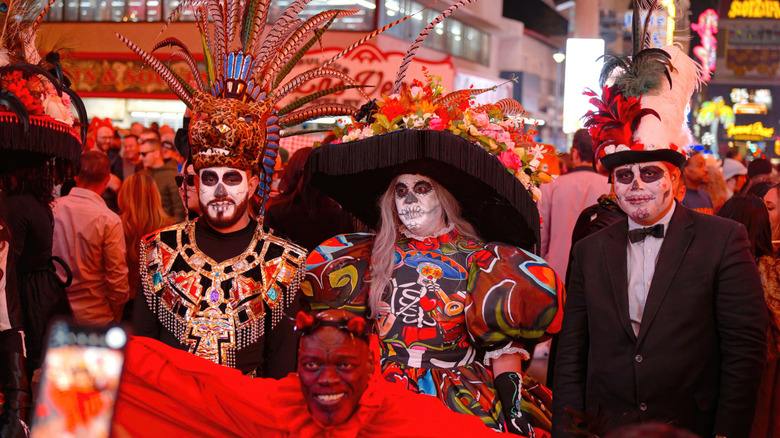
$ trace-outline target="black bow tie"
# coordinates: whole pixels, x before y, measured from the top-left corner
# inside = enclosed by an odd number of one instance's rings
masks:
[[[664,238],[664,224],[657,224],[650,227],[641,228],[628,231],[628,237],[631,243],[634,243],[642,241],[648,236],[652,236],[658,238]]]

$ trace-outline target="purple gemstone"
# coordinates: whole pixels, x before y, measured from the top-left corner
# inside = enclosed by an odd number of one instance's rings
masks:
[[[215,303],[218,301],[219,295],[217,290],[212,290],[210,293],[209,297],[211,302],[214,303]]]

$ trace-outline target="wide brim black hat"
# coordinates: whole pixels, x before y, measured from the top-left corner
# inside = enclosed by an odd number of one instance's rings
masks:
[[[539,214],[535,203],[526,188],[495,156],[465,139],[445,131],[425,130],[402,130],[345,143],[322,146],[315,149],[307,160],[306,173],[307,181],[338,202],[345,209],[372,228],[377,229],[380,215],[378,201],[395,177],[402,174],[420,174],[430,177],[446,188],[460,203],[463,217],[473,225],[481,238],[487,241],[501,242],[532,250],[539,241]]]
[[[15,113],[0,111],[0,172],[6,172],[30,166],[52,158],[62,160],[77,165],[80,161],[80,156],[82,149],[81,137],[78,130],[66,124],[47,116],[29,116],[29,127],[27,132],[25,133],[23,124]]]

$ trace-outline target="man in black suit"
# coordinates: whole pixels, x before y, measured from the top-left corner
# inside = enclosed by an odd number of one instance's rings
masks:
[[[612,178],[618,203],[628,217],[580,241],[573,249],[563,324],[559,337],[555,375],[553,422],[553,438],[566,437],[572,425],[569,411],[585,412],[599,416],[606,430],[628,423],[654,421],[669,423],[707,437],[748,437],[765,357],[765,335],[767,312],[761,285],[744,227],[734,222],[694,212],[675,202],[674,193],[685,158],[679,145],[685,145],[686,135],[653,124],[675,115],[661,111],[614,114],[640,102],[617,87],[592,100],[600,110],[589,114],[589,123],[600,162]],[[665,47],[674,63],[673,78],[685,71],[683,55]],[[641,98],[642,108],[652,108],[652,99]],[[666,126],[684,126],[679,120]]]

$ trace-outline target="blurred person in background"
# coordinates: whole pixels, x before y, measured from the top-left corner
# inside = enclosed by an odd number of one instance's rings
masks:
[[[145,129],[144,125],[139,122],[135,122],[131,124],[130,130],[130,134],[134,135],[138,137],[142,134]]]
[[[170,135],[171,137],[175,136],[175,132],[170,126],[166,124],[159,127],[158,132],[158,133],[163,140],[168,136]]]
[[[185,160],[179,153],[174,144],[173,136],[168,140],[163,140],[161,144],[162,148],[162,155],[165,162],[172,161],[176,166],[177,172],[181,172],[181,167]]]
[[[161,143],[161,139],[158,133],[152,129],[146,128],[142,132],[138,137],[138,142],[140,146],[149,140],[156,140]]]
[[[101,325],[120,320],[124,303],[129,299],[125,245],[121,221],[118,215],[109,210],[100,196],[109,182],[109,161],[105,154],[95,151],[89,151],[82,154],[81,167],[75,178],[76,185],[69,194],[56,200],[53,207],[54,225],[53,254],[63,259],[72,271],[72,283],[66,290],[76,321],[81,324]]]
[[[37,164],[0,175],[0,187],[3,197],[0,207],[0,215],[10,236],[9,255],[14,258],[16,284],[23,316],[27,357],[27,377],[31,379],[34,370],[40,367],[44,348],[44,340],[49,320],[56,315],[68,316],[72,315],[64,285],[56,275],[53,262],[62,263],[61,259],[57,260],[52,258],[53,235],[54,220],[51,204],[54,200],[52,193],[56,170],[47,160]],[[67,265],[62,269],[67,271]]]
[[[742,162],[729,158],[724,158],[722,166],[722,174],[729,191],[729,198],[735,194],[740,193],[747,181],[747,169]]]
[[[759,176],[772,174],[773,167],[769,161],[762,158],[758,158],[751,161],[748,165],[747,169],[748,179],[751,180]]]
[[[735,160],[741,164],[745,165],[745,161],[741,154],[740,154],[738,149],[732,148],[727,152],[725,157],[729,159]]]
[[[703,187],[704,191],[708,194],[712,202],[714,215],[716,214],[724,203],[729,199],[731,195],[728,189],[727,184],[721,172],[720,166],[713,160],[712,164],[708,162],[707,166],[709,177],[707,182]]]
[[[122,166],[120,154],[118,149],[112,147],[114,139],[114,131],[112,127],[108,126],[100,126],[96,132],[96,149],[104,153],[108,156],[110,163],[110,169],[111,173],[121,179],[122,177]]]
[[[751,250],[757,261],[770,318],[770,323],[767,330],[767,359],[759,391],[756,411],[750,438],[776,438],[780,432],[780,362],[780,260],[776,256],[771,240],[770,216],[767,207],[759,197],[751,194],[745,195],[736,195],[725,204],[718,215],[740,222],[746,227],[751,243]]]
[[[584,209],[596,203],[600,196],[610,192],[610,185],[606,176],[600,174],[594,170],[593,161],[594,157],[592,138],[586,129],[580,129],[574,135],[571,148],[571,166],[566,174],[562,175],[549,184],[544,184],[540,187],[542,194],[542,201],[539,209],[542,221],[541,232],[541,255],[560,277],[565,278],[568,265],[572,234],[578,217]]]
[[[162,147],[158,139],[152,138],[147,138],[140,145],[140,149],[139,153],[143,162],[145,170],[155,181],[162,201],[163,208],[168,215],[174,217],[178,221],[184,220],[184,206],[181,201],[176,181],[177,171],[175,162],[171,160],[165,161],[162,155]]]
[[[195,183],[195,174],[193,164],[185,163],[181,173],[176,176],[176,183],[179,188],[179,193],[182,200],[182,204],[186,206],[187,212],[187,219],[192,220],[198,218],[201,214],[201,210]]]
[[[264,218],[264,225],[274,230],[274,234],[285,237],[310,251],[329,238],[336,235],[354,232],[353,220],[352,216],[344,212],[338,204],[312,186],[303,186],[303,179],[305,163],[312,151],[312,147],[306,147],[298,150],[287,163],[279,183],[279,195],[269,201]]]
[[[131,291],[137,291],[140,280],[139,261],[141,237],[159,229],[175,223],[175,219],[165,213],[162,207],[160,196],[154,179],[146,173],[137,173],[130,176],[125,182],[120,190],[118,200],[121,211],[122,226],[126,249],[126,261],[128,269],[128,283]],[[131,319],[131,314],[134,300],[131,298],[126,305],[122,319],[126,321]]]
[[[138,137],[132,134],[127,134],[123,140],[122,158],[123,172],[123,180],[125,180],[137,171],[143,168],[139,151]]]
[[[780,247],[780,209],[780,189],[776,181],[769,180],[767,181],[760,181],[753,183],[748,189],[747,193],[752,194],[762,199],[768,210],[771,230],[771,240],[776,253]]]
[[[111,148],[111,143],[113,142],[114,134],[113,128],[104,125],[97,128],[96,135],[95,150],[105,154],[108,157],[110,165],[110,178],[107,187],[101,196],[105,202],[109,209],[117,213],[119,210],[117,202],[117,194],[121,186],[123,167],[123,163],[118,150]]]
[[[710,197],[705,190],[710,176],[706,161],[704,154],[697,152],[686,160],[682,170],[682,176],[684,184],[686,188],[686,193],[681,205],[701,213],[710,214],[714,214],[714,208]]]

